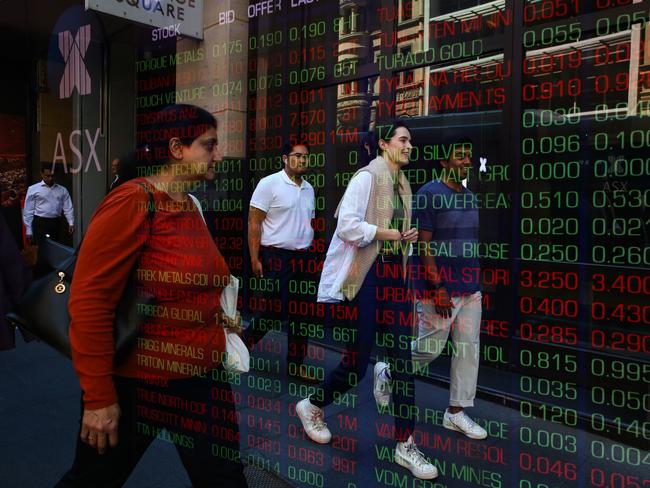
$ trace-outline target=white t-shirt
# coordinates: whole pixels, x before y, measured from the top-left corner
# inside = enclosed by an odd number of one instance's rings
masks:
[[[281,170],[260,180],[252,195],[250,205],[266,213],[266,217],[262,224],[262,230],[261,245],[276,247],[289,250],[306,249],[311,245],[314,233],[310,222],[315,216],[315,197],[313,187],[303,179],[300,186],[296,185],[288,176],[285,171]]]

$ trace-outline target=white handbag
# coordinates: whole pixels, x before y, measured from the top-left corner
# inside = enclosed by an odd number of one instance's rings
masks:
[[[226,339],[226,352],[223,363],[225,369],[230,372],[246,373],[249,372],[250,356],[248,349],[237,333],[225,329]],[[239,281],[235,276],[231,275],[229,285],[222,290],[220,301],[222,313],[232,320],[236,320],[237,314],[236,308],[238,295]]]
[[[237,333],[231,332],[226,328],[225,330],[226,338],[226,352],[223,363],[224,368],[229,372],[246,373],[249,371],[250,356],[247,348]],[[236,321],[238,314],[236,308],[238,295],[239,281],[235,276],[230,275],[230,281],[228,286],[224,288],[221,294],[220,303],[223,314],[231,320]],[[202,219],[205,222],[200,202],[194,195],[188,194],[194,203]]]

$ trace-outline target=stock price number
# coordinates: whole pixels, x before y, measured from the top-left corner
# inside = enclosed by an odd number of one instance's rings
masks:
[[[522,125],[524,128],[549,127],[555,126],[574,125],[579,123],[581,119],[581,113],[578,107],[563,108],[559,107],[554,109],[542,109],[524,110],[522,117]],[[606,108],[602,110],[608,110]]]
[[[519,357],[520,366],[527,368],[560,371],[564,371],[570,373],[577,373],[577,360],[575,355],[562,353],[549,353],[545,351],[533,351],[526,349],[521,349]]]
[[[526,209],[536,209],[561,208],[574,209],[579,207],[579,195],[577,191],[571,190],[569,191],[561,191],[551,192],[547,191],[531,192],[527,191],[521,192],[521,208]]]
[[[560,325],[534,324],[524,322],[520,324],[519,335],[521,339],[533,342],[544,343],[572,345],[577,345],[577,328]]]
[[[641,382],[650,384],[650,364],[627,361],[605,359],[598,357],[591,358],[590,369],[591,375],[596,378],[610,378],[617,381],[634,382]]]
[[[546,261],[562,263],[574,263],[578,261],[579,253],[577,245],[569,244],[556,244],[538,243],[536,244],[524,243],[520,245],[520,259],[528,261]]]
[[[595,386],[591,388],[591,400],[593,404],[600,405],[611,406],[628,410],[650,412],[650,393],[643,393],[635,391],[630,391],[618,389],[605,388],[600,386]]]
[[[592,274],[592,291],[597,292],[605,292],[616,291],[622,294],[631,295],[643,294],[644,295],[650,295],[650,275],[641,276],[639,275],[617,275],[610,280],[603,274],[599,273]]]
[[[590,471],[590,479],[591,485],[597,488],[645,488],[650,487],[650,478],[647,477],[643,478],[636,476],[614,471],[612,472],[599,468],[592,468]]]
[[[536,100],[550,100],[554,98],[561,98],[566,96],[577,97],[581,95],[582,91],[582,81],[578,78],[573,78],[568,80],[546,81],[539,83],[532,83],[524,84],[522,88],[522,101],[529,102]]]
[[[567,16],[579,14],[580,6],[580,0],[543,0],[538,2],[534,1],[527,1],[524,10],[524,24],[532,24],[540,21],[553,20],[559,19]],[[606,0],[597,0],[601,2]]]
[[[577,400],[577,388],[575,383],[565,382],[558,380],[551,380],[544,378],[535,378],[524,375],[520,377],[520,385],[519,387],[521,392],[536,395],[571,400]]]
[[[565,318],[577,318],[579,309],[577,300],[572,299],[550,298],[546,297],[542,298],[533,299],[533,297],[523,296],[520,299],[520,311],[524,314],[540,314],[546,316]]]
[[[650,265],[650,246],[629,246],[629,247],[618,245],[614,246],[594,245],[592,248],[592,263],[601,264],[640,265]]]
[[[595,178],[604,178],[615,177],[619,178],[644,177],[650,175],[650,158],[641,158],[639,157],[627,159],[620,157],[613,161],[601,159],[594,162],[593,166]]]
[[[560,25],[545,27],[540,30],[529,30],[524,32],[523,39],[523,45],[527,48],[531,48],[538,45],[547,46],[572,42],[580,40],[582,33],[581,24],[576,22],[568,25]]]
[[[560,451],[571,453],[577,453],[577,438],[573,435],[564,434],[557,432],[552,432],[542,429],[532,429],[528,427],[520,427],[519,432],[519,439],[523,444]]]
[[[521,452],[519,456],[519,466],[521,470],[528,471],[546,476],[555,476],[564,479],[574,481],[577,479],[577,467],[575,463],[564,462],[561,460],[554,460],[544,456],[535,456],[525,452]]]
[[[263,377],[259,376],[249,375],[247,381],[247,386],[251,389],[262,391],[269,393],[281,393],[282,389],[282,384],[280,380]]]
[[[529,270],[522,270],[519,275],[520,281],[520,285],[524,288],[536,288],[562,290],[577,290],[579,283],[578,274],[574,272],[546,271],[543,270],[535,273]]]
[[[281,432],[279,420],[264,419],[253,414],[247,414],[247,425],[249,429],[254,429],[268,432],[271,436],[279,436]]]
[[[616,189],[610,191],[602,190],[594,190],[592,193],[592,206],[595,208],[604,208],[608,207],[621,208],[646,208],[650,206],[650,189],[641,190],[633,188],[628,190]]]
[[[544,421],[566,425],[572,427],[577,426],[578,420],[577,412],[575,409],[565,408],[555,405],[542,404],[536,409],[529,401],[521,401],[519,412],[522,418],[527,418],[540,419]]]
[[[620,416],[606,422],[605,415],[598,413],[592,413],[591,418],[591,428],[596,432],[612,432],[618,435],[622,435],[624,434],[631,435],[637,438],[650,441],[650,422],[636,419],[629,422],[623,421]]]
[[[635,237],[641,236],[650,223],[650,219],[635,218],[615,218],[611,219],[599,218],[594,218],[592,221],[592,234],[598,236]]]
[[[613,309],[608,313],[606,304],[598,301],[593,301],[591,309],[592,319],[598,321],[605,321],[615,320],[621,323],[641,324],[650,325],[650,305],[628,304],[624,304],[620,303],[615,305]]]
[[[293,322],[293,321],[289,323],[292,333],[298,335],[302,337],[306,337],[318,339],[324,339],[324,330],[322,324],[318,324],[303,322]]]
[[[650,335],[636,332],[626,332],[615,330],[601,330],[595,327],[591,333],[591,345],[594,349],[643,353],[650,353]]]

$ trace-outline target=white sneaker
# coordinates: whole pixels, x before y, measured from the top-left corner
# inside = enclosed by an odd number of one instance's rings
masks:
[[[302,424],[304,430],[308,437],[315,442],[322,444],[326,444],[330,442],[331,438],[331,433],[327,427],[327,425],[324,421],[324,410],[310,403],[310,398],[309,397],[302,400],[296,404],[296,412]]]
[[[389,364],[382,362],[377,362],[374,368],[373,393],[378,407],[383,408],[387,407],[389,405],[391,396],[390,389],[390,384],[391,380],[386,376],[389,370]]]
[[[432,463],[427,460],[424,455],[417,447],[413,441],[412,436],[405,442],[399,442],[395,450],[395,454],[394,458],[396,463],[403,467],[410,470],[414,477],[421,479],[435,479],[438,475],[438,470]]]
[[[468,437],[474,439],[484,439],[488,436],[486,430],[484,429],[470,418],[463,410],[455,414],[450,414],[448,410],[446,410],[443,417],[443,426],[448,429],[458,431],[463,433]]]

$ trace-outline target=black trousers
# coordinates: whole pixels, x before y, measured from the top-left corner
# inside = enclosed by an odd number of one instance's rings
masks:
[[[243,335],[243,340],[251,348],[256,344],[271,330],[279,331],[281,323],[291,317],[291,321],[287,324],[288,346],[287,363],[298,366],[302,364],[307,353],[308,338],[304,330],[298,323],[306,318],[299,311],[301,302],[314,302],[317,287],[315,258],[312,253],[305,251],[295,251],[272,248],[260,248],[260,258],[263,268],[263,278],[250,278],[253,285],[252,302],[255,307],[250,323]],[[312,290],[309,282],[313,283]]]
[[[34,216],[32,224],[33,239],[33,243],[40,247],[44,243],[46,235],[49,235],[52,240],[60,242],[60,234],[61,218],[47,218]],[[39,249],[37,261],[33,271],[35,277],[40,277],[45,275],[52,270],[52,268],[45,258],[41,250]]]
[[[153,440],[157,438],[163,441],[173,443],[194,487],[248,487],[243,472],[243,466],[240,461],[238,416],[236,412],[232,391],[228,382],[197,378],[178,380],[170,380],[166,386],[154,386],[132,378],[115,377],[115,384],[118,395],[121,412],[118,428],[118,445],[101,455],[77,437],[76,453],[72,467],[57,484],[56,488],[76,487],[81,488],[109,488],[122,487]],[[213,378],[222,378],[225,373],[220,369],[214,371]]]
[[[401,257],[391,258],[385,263],[380,256],[368,272],[354,300],[343,303],[355,311],[358,319],[349,322],[350,338],[346,345],[346,353],[339,364],[316,389],[315,393],[311,398],[311,403],[322,408],[333,402],[337,395],[343,394],[358,384],[365,375],[368,367],[373,346],[377,342],[385,347],[386,356],[382,359],[390,364],[393,387],[392,396],[392,403],[386,412],[394,417],[395,428],[395,440],[399,442],[406,441],[413,432],[415,423],[414,412],[414,377],[411,356],[411,341],[413,337],[413,305],[410,299],[396,292],[405,288]]]
[[[58,242],[60,239],[60,234],[61,218],[49,218],[34,216],[32,224],[33,238],[36,245],[41,245],[45,238],[45,234],[49,234],[51,239]]]

